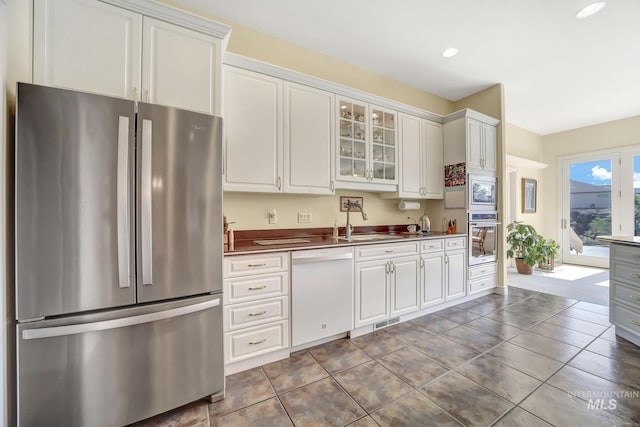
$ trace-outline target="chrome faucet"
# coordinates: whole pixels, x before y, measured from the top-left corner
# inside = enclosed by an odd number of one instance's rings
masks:
[[[346,202],[346,208],[347,218],[345,230],[345,238],[349,239],[351,238],[351,234],[353,230],[353,226],[350,222],[350,213],[351,209],[359,210],[361,212],[363,220],[368,220],[367,214],[363,210],[362,206],[360,204],[352,202]]]

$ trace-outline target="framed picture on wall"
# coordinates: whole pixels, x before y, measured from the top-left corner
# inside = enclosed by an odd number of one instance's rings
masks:
[[[534,179],[522,178],[522,187],[521,191],[522,199],[522,213],[535,213],[537,205],[537,181]]]

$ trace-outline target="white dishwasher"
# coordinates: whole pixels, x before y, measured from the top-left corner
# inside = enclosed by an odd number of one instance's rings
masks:
[[[291,283],[291,346],[297,346],[349,331],[353,328],[353,282],[354,278],[353,269],[353,247],[341,247],[336,248],[294,251],[291,255],[292,272]]]

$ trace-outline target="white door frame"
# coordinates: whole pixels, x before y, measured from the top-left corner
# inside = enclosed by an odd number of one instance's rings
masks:
[[[570,193],[568,174],[564,167],[573,162],[585,162],[602,159],[612,158],[612,210],[611,214],[612,220],[612,234],[634,236],[634,219],[633,156],[640,156],[640,145],[563,156],[558,158],[557,169],[558,188],[557,195],[557,233],[559,237],[561,248],[561,258],[563,263],[577,263],[608,268],[608,258],[588,257],[577,259],[575,255],[567,257],[569,243],[564,231],[569,225],[570,218],[568,210],[569,201],[567,199]]]

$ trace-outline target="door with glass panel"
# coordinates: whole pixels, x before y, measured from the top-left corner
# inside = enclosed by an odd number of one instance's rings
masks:
[[[563,189],[562,194],[561,246],[563,262],[598,267],[608,267],[609,257],[609,245],[597,240],[598,235],[615,235],[620,234],[621,225],[620,206],[620,157],[618,153],[610,153],[606,155],[592,155],[562,160]]]

